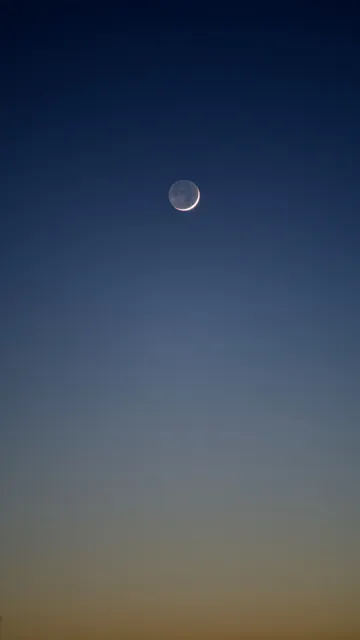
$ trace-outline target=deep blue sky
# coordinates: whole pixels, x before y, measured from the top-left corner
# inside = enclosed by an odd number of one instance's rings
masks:
[[[239,610],[264,607],[263,619],[281,620],[288,611],[290,628],[304,618],[299,602],[320,625],[360,625],[357,610],[344,597],[359,583],[358,546],[360,514],[357,502],[360,410],[360,252],[360,76],[359,17],[355,8],[301,8],[216,11],[177,6],[166,10],[55,9],[2,11],[1,29],[0,356],[0,513],[6,515],[1,532],[0,604],[9,620],[8,639],[22,638],[30,609],[38,636],[55,632],[43,613],[70,606],[67,633],[74,633],[86,606],[103,613],[113,630],[141,615],[151,627],[164,610],[182,618],[211,608],[217,624]],[[201,189],[201,205],[187,216],[173,210],[167,199],[168,188],[177,179],[192,179]]]

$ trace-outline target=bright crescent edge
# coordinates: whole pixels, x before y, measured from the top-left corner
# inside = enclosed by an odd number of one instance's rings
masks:
[[[174,207],[175,209],[179,211],[186,212],[191,210],[195,208],[199,202],[200,198],[200,191],[198,187],[196,187],[198,192],[197,200],[196,201],[191,207],[185,209],[177,208],[179,207]]]

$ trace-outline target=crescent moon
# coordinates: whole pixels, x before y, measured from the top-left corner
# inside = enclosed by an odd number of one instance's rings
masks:
[[[184,212],[189,211],[195,208],[198,204],[200,200],[200,191],[196,186],[197,190],[197,198],[194,204],[187,208],[183,208],[175,207],[178,211],[180,211]]]

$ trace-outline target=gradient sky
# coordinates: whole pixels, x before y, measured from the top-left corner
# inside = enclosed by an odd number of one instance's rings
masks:
[[[331,638],[360,637],[360,502],[359,498],[360,410],[360,220],[360,74],[359,17],[354,9],[297,7],[217,11],[177,6],[153,10],[71,9],[1,10],[0,372],[0,612],[3,618],[3,640],[203,638]],[[201,188],[201,205],[189,215],[174,211],[167,200],[168,187],[178,179],[191,179]]]

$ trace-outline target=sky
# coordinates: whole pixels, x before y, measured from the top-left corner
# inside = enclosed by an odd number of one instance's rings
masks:
[[[197,4],[143,6],[54,3],[45,9],[32,2],[1,8],[0,197],[0,610],[3,640],[113,640],[281,638],[303,640],[360,638],[360,544],[360,335],[360,218],[360,80],[359,11],[355,4],[307,2],[212,8]],[[179,179],[190,179],[201,189],[200,205],[187,214],[171,208],[167,189]]]

